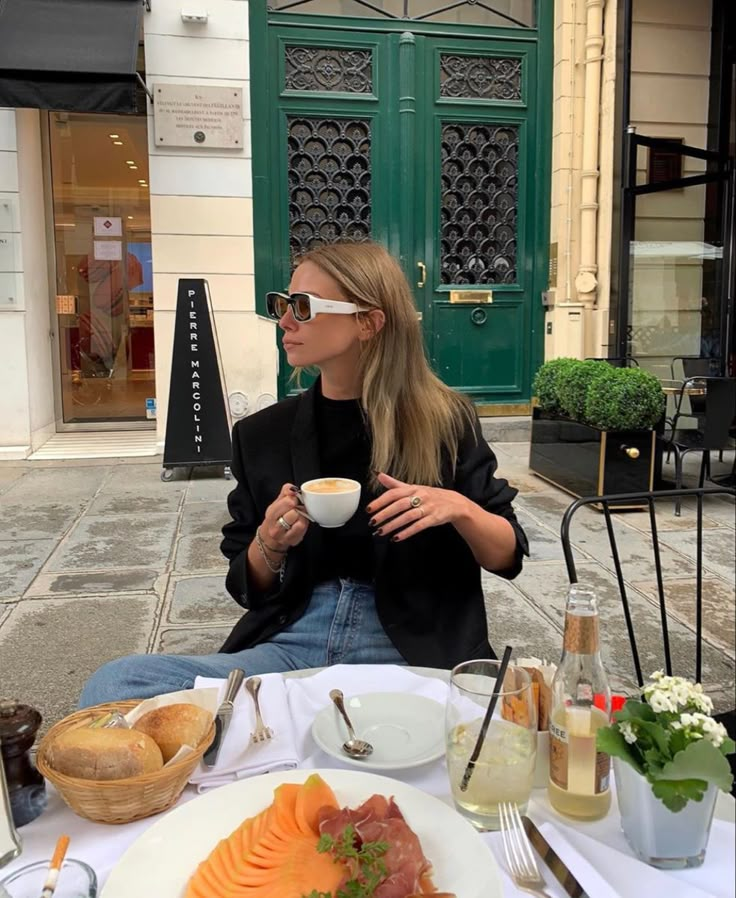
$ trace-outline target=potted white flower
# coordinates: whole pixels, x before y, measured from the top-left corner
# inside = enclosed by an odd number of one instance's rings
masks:
[[[650,683],[643,690],[643,701],[627,700],[622,709],[613,715],[613,724],[597,731],[597,748],[612,756],[623,831],[632,848],[641,859],[654,866],[668,868],[700,866],[704,859],[718,789],[729,792],[734,779],[726,756],[734,752],[736,745],[722,725],[712,718],[713,704],[700,685],[680,677],[666,676],[659,671],[652,674]]]

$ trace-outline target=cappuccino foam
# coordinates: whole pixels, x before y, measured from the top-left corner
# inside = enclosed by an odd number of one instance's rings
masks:
[[[305,488],[307,492],[318,493],[331,493],[352,492],[355,488],[354,484],[349,481],[337,478],[328,478],[313,482]]]

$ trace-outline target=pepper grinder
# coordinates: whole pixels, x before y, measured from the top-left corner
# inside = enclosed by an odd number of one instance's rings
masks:
[[[32,765],[29,753],[42,720],[41,714],[34,708],[11,699],[0,699],[0,750],[7,780],[10,807],[14,824],[18,828],[30,822],[42,813],[46,806],[47,800],[44,778]]]

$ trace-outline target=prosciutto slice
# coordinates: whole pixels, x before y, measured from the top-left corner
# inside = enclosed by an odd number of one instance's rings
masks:
[[[356,809],[323,808],[319,813],[319,834],[327,834],[335,839],[339,838],[348,825],[353,825],[356,835],[356,848],[360,848],[364,842],[386,842],[389,846],[382,859],[387,871],[386,876],[377,887],[374,894],[376,898],[405,898],[412,895],[437,893],[431,878],[431,865],[423,853],[419,839],[406,822],[400,810],[392,798],[376,794]],[[348,870],[343,883],[354,877],[358,870]]]

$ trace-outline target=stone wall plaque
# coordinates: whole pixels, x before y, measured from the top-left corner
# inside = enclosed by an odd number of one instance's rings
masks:
[[[243,149],[243,101],[242,88],[171,84],[153,84],[155,142],[158,147],[172,146]]]

